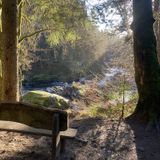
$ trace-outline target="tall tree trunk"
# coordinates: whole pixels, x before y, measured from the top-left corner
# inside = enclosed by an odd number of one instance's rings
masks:
[[[156,19],[155,23],[154,27],[155,25],[155,31],[157,42],[157,50],[158,60],[160,64],[160,9],[159,11],[160,7],[160,0],[154,0],[154,7],[155,19]]]
[[[18,77],[18,65],[17,46],[17,0],[2,0],[2,45],[2,100],[5,102],[15,102],[19,100],[19,96]]]
[[[2,9],[2,5],[0,2],[0,102],[2,99],[2,20],[1,13]]]
[[[0,102],[2,99],[2,48],[1,43],[2,45],[2,33],[0,29]]]
[[[133,14],[134,18],[132,26],[133,30],[134,43],[135,73],[135,78],[138,90],[139,96],[139,98],[135,113],[139,112],[146,120],[157,120],[158,117],[159,119],[160,113],[160,69],[157,56],[156,45],[156,39],[154,34],[153,27],[154,20],[152,10],[152,1],[150,0],[133,0]]]

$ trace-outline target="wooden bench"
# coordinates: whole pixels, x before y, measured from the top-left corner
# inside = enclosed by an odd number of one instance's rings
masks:
[[[62,151],[64,149],[65,139],[68,138],[74,138],[76,135],[77,131],[76,129],[72,129],[68,127],[68,114],[64,111],[59,110],[51,108],[46,108],[41,106],[37,106],[28,104],[20,103],[0,103],[0,130],[3,131],[16,132],[30,134],[45,136],[50,136],[52,139],[52,159],[55,160],[59,158],[60,150]]]

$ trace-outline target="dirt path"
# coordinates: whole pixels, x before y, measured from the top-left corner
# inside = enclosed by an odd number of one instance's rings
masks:
[[[118,121],[109,121],[105,119],[95,118],[87,118],[89,119],[75,120],[71,123],[72,127],[79,129],[77,137],[73,140],[67,140],[66,147],[66,152],[61,156],[61,160],[160,160],[160,135],[156,131],[144,132],[145,126],[135,121],[128,121],[120,123],[120,125]],[[16,133],[0,132],[0,160],[49,160],[51,155],[50,151],[51,147],[51,142],[50,138],[44,137],[34,136],[30,136]]]

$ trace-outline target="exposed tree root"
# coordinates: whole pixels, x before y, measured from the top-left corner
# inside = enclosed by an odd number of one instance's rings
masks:
[[[126,120],[130,120],[137,121],[139,124],[139,122],[145,124],[146,126],[146,127],[145,131],[156,130],[156,132],[160,133],[160,119],[158,115],[156,114],[155,113],[153,117],[153,114],[151,117],[149,114],[143,113],[139,111],[137,113],[137,111],[135,112],[130,116],[126,118]]]
[[[160,122],[157,118],[156,120],[151,120],[149,121],[145,130],[146,131],[153,130],[151,129],[156,129],[157,132],[160,133]]]

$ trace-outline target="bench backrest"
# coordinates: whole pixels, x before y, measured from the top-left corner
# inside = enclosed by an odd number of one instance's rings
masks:
[[[48,108],[41,106],[34,105],[22,103],[0,103],[0,120],[11,121],[21,123],[27,125],[31,127],[49,130],[52,130],[53,126],[53,118],[55,114],[58,114],[59,116],[59,129],[60,131],[64,131],[69,127],[68,124],[68,116],[67,112],[60,110],[52,108]]]

